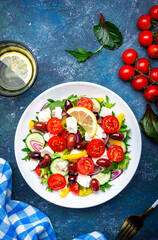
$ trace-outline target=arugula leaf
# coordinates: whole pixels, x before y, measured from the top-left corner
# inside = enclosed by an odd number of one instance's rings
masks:
[[[85,95],[78,96],[76,95],[70,95],[67,99],[71,101],[73,104],[74,105],[76,105],[79,99],[85,96]]]
[[[31,152],[29,148],[26,147],[22,149],[22,151],[27,153],[28,154]]]
[[[114,50],[118,48],[122,45],[123,41],[123,38],[121,33],[117,27],[112,23],[108,21],[105,21],[105,20],[102,14],[99,14],[99,23],[93,27],[93,30],[96,37],[100,43],[103,47],[108,49],[110,50]]]
[[[104,192],[106,192],[104,191],[112,186],[113,185],[108,184],[110,183],[105,183],[105,184],[100,186],[100,190]]]
[[[131,129],[127,129],[127,124],[126,126],[125,121],[127,120],[123,119],[121,127],[119,130],[119,132],[121,132],[124,136],[124,140],[123,140],[126,144],[127,147],[131,145],[127,144],[128,140],[131,139],[130,135]]]
[[[115,114],[112,110],[112,116],[115,116]]]
[[[128,155],[127,157],[127,154],[125,154],[124,159],[120,162],[118,163],[117,168],[118,169],[122,169],[123,170],[127,169],[128,166],[131,159]]]
[[[77,46],[78,50],[79,51],[71,50],[64,50],[67,52],[71,54],[75,57],[76,57],[78,62],[83,62],[88,58],[89,58],[94,55],[94,53],[89,51],[87,53],[85,50],[78,47]]]
[[[52,99],[47,99],[48,102],[53,103],[55,101]]]
[[[30,158],[29,155],[27,155],[23,158],[21,159],[24,160],[26,161],[31,159]]]
[[[21,159],[26,161],[29,160],[30,160],[29,154],[31,153],[30,149],[29,149],[26,147],[22,149],[22,151],[27,153],[27,155],[23,158]],[[25,142],[25,139],[22,140]]]
[[[158,115],[154,113],[154,112],[151,107],[150,104],[147,104],[146,107],[146,109],[145,113],[139,123],[140,123],[141,126],[144,133],[148,136],[152,138],[154,138],[155,142],[158,143]]]
[[[101,172],[105,174],[106,174],[113,170],[117,169],[117,167],[118,163],[116,162],[112,162],[110,168],[107,168],[106,170],[106,168],[102,171]]]
[[[80,133],[83,139],[85,136],[85,132],[86,132],[84,128],[80,125],[78,125],[78,130]]]
[[[110,103],[109,98],[110,97],[106,96],[106,103],[105,101],[101,103],[101,106],[104,106],[110,109],[114,107],[116,103]]]

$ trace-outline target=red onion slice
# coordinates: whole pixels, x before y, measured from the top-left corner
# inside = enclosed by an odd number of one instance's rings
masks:
[[[76,137],[76,143],[80,142],[82,139],[82,137],[79,131],[80,130],[77,130]]]
[[[46,102],[42,107],[40,110],[41,111],[43,111],[45,106],[46,106],[50,103]]]
[[[32,128],[32,132],[38,132],[43,135],[46,133],[44,132],[43,132],[34,128],[33,126]]]
[[[95,166],[94,170],[92,171],[94,172],[92,172],[86,175],[91,176],[98,174],[101,170],[102,169],[98,166]]]
[[[37,141],[33,140],[30,142],[31,147],[36,151],[38,152],[43,148],[43,144]]]
[[[99,117],[97,121],[98,124],[102,124],[102,122],[103,118],[101,117]]]
[[[119,177],[123,172],[123,170],[121,169],[117,169],[119,170],[114,170],[112,171],[111,180],[113,180]]]
[[[106,146],[109,140],[109,133],[106,133],[106,138],[104,139],[104,143]]]

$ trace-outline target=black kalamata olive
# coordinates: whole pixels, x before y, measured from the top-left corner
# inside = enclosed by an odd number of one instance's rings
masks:
[[[111,133],[110,135],[110,139],[111,138],[115,140],[119,140],[122,141],[124,139],[124,135],[120,132],[114,132],[116,133]]]
[[[76,163],[74,162],[69,162],[68,165],[68,170],[71,176],[72,175],[77,175]]]
[[[69,134],[67,138],[66,139],[67,147],[69,151],[70,149],[70,151],[74,149],[76,142],[76,135],[72,134]]]
[[[70,100],[66,100],[64,106],[64,110],[66,111],[71,108],[73,107],[73,105],[71,101]]]
[[[76,182],[77,178],[77,176],[71,175],[68,177],[68,181],[70,184],[74,184]]]
[[[40,160],[41,158],[41,154],[38,152],[31,152],[29,155],[30,158],[36,160]]]
[[[97,160],[96,163],[97,164],[102,167],[106,168],[110,168],[111,164],[110,160],[102,158],[101,158]]]
[[[87,145],[87,143],[85,141],[81,141],[76,144],[76,149],[86,149]]]
[[[47,154],[45,154],[43,159],[41,159],[41,161],[39,163],[39,167],[43,168],[48,166],[50,163],[50,156]]]
[[[97,112],[93,112],[97,119],[98,121],[99,117],[99,113]]]
[[[100,187],[99,181],[95,178],[94,178],[90,181],[90,185],[93,191],[99,191]]]
[[[46,126],[47,125],[43,122],[38,122],[40,121],[36,122],[34,125],[34,128],[38,130],[43,132],[47,131]]]

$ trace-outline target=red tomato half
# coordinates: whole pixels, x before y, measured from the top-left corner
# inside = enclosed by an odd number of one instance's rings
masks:
[[[79,195],[79,187],[78,183],[73,183],[75,184],[71,184],[70,187],[71,192],[72,192],[77,195]]]
[[[61,137],[65,139],[66,140],[69,134],[69,132],[68,131],[64,129],[61,134]]]
[[[55,118],[52,118],[48,121],[47,126],[48,133],[49,132],[52,134],[58,134],[62,132],[63,128],[61,121],[59,118],[53,117]]]
[[[92,172],[93,172],[94,168],[94,164],[93,160],[89,157],[83,157],[81,158],[77,161],[77,162],[76,166],[77,170],[80,174],[84,174],[82,175],[88,174]]]
[[[79,107],[83,107],[88,109],[92,111],[93,109],[93,104],[92,100],[86,97],[82,97],[84,98],[79,99],[79,101],[78,101],[76,106]]]
[[[103,141],[99,139],[94,139],[90,141],[87,145],[87,152],[89,156],[90,154],[90,156],[95,158],[99,157],[103,154],[105,150],[105,146]]]
[[[66,182],[65,177],[60,174],[54,174],[50,176],[48,180],[48,186],[53,190],[59,190],[63,189],[66,185]]]
[[[38,165],[35,170],[38,176],[42,175],[41,174],[41,172],[39,168],[40,168],[39,165]]]
[[[122,147],[115,145],[111,146],[108,150],[107,155],[110,160],[115,162],[119,162],[123,160],[124,156],[124,152],[122,148]]]
[[[105,132],[109,133],[113,133],[118,131],[119,127],[119,122],[117,118],[113,116],[109,115],[107,117],[106,115],[103,119],[102,124],[102,128],[103,128]]]
[[[63,138],[59,136],[53,136],[53,137],[49,139],[48,144],[49,146],[53,151],[60,152],[64,151],[66,147],[66,140]]]

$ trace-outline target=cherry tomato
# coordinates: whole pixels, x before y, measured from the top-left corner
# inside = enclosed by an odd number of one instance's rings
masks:
[[[40,166],[38,165],[35,170],[38,176],[40,176],[41,175]]]
[[[153,80],[158,83],[158,68],[152,68],[152,69],[150,69],[150,71],[148,75],[149,75],[149,76],[151,79],[148,80],[152,83],[154,82],[152,80]],[[151,79],[153,79],[151,80]]]
[[[121,67],[119,71],[119,76],[122,80],[126,81],[130,80],[130,78],[134,76],[135,72],[135,71],[132,66],[128,65],[125,65]]]
[[[81,157],[77,162],[76,166],[77,170],[80,174],[84,174],[82,175],[88,174],[92,172],[93,172],[95,166],[93,160],[89,157]]]
[[[136,75],[134,79],[133,77],[132,83],[132,87],[136,90],[139,91],[143,89],[143,87],[147,87],[148,85],[148,79],[144,76],[140,75]]]
[[[48,123],[47,124],[47,128],[48,132],[50,132],[52,134],[58,134],[62,132],[63,128],[61,121],[61,120],[56,117],[49,119]]]
[[[150,10],[149,13],[152,19],[156,20],[157,22],[158,20],[158,5],[153,6]]]
[[[147,30],[150,29],[152,25],[151,24],[151,17],[148,15],[143,15],[139,17],[137,21],[137,27],[138,25],[139,29],[143,30]]]
[[[69,134],[69,132],[68,131],[64,129],[61,134],[61,137],[65,139],[66,140]]]
[[[48,180],[48,186],[53,190],[59,190],[63,189],[66,185],[66,181],[64,176],[60,174],[54,174],[50,176]]]
[[[134,64],[135,61],[138,56],[137,52],[133,49],[128,49],[124,51],[122,55],[122,60],[123,60],[125,64],[130,64],[128,65],[133,64]]]
[[[102,124],[102,128],[103,128],[105,132],[109,133],[113,133],[118,131],[119,127],[119,122],[117,118],[113,116],[109,115],[107,117],[106,115],[103,119]]]
[[[95,158],[99,157],[103,154],[105,150],[105,146],[103,141],[99,139],[94,139],[90,141],[87,145],[87,152],[89,156],[90,154],[90,156]]]
[[[78,183],[73,183],[75,184],[71,184],[70,187],[71,193],[72,191],[75,195],[79,195],[79,187]]]
[[[147,50],[148,55],[152,58],[158,58],[158,44],[154,45],[153,44],[149,46]]]
[[[149,65],[150,63],[148,59],[146,58],[139,58],[135,64],[135,69],[140,71],[141,73],[145,74],[149,72]]]
[[[145,30],[143,31],[139,34],[139,35],[138,39],[140,44],[144,47],[146,47],[152,44],[153,40],[153,36],[151,31]]]
[[[93,104],[92,100],[86,97],[82,97],[84,98],[79,99],[79,101],[78,101],[76,106],[79,107],[83,107],[88,109],[92,111],[93,109]]]
[[[50,138],[48,142],[49,147],[54,151],[59,152],[61,152],[65,150],[66,146],[66,140],[63,138],[59,136],[54,136]]]
[[[158,100],[158,86],[154,85],[152,85],[148,87],[144,90],[144,98],[149,101],[151,102],[154,101]]]
[[[124,156],[124,152],[122,148],[122,147],[115,145],[111,146],[108,150],[107,155],[110,160],[115,162],[119,162],[123,160]]]

